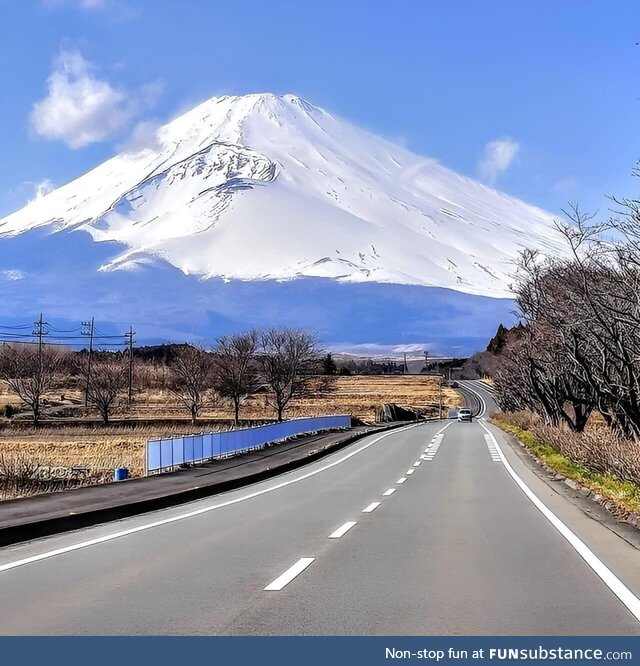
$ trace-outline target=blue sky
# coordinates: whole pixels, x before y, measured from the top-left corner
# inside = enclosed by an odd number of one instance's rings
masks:
[[[198,0],[0,0],[0,144],[0,215],[7,214],[50,186],[63,184],[103,161],[152,123],[163,122],[212,95],[256,92],[295,93],[365,128],[396,141],[463,174],[479,178],[508,193],[557,213],[568,201],[579,200],[585,208],[607,210],[606,194],[633,195],[638,183],[629,176],[640,155],[639,135],[640,89],[640,1],[568,0],[375,2],[354,0],[225,2]]]

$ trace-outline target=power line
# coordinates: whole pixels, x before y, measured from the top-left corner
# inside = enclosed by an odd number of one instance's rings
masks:
[[[32,324],[0,325],[0,344],[14,344],[37,345],[39,349],[39,357],[42,358],[43,345],[63,347],[67,346],[78,347],[89,337],[89,350],[91,356],[96,349],[128,349],[131,357],[133,357],[132,349],[134,341],[132,327],[124,335],[124,342],[122,334],[109,334],[99,329],[95,324],[95,318],[64,329],[45,322],[42,313],[39,319]],[[131,366],[131,376],[134,370]]]

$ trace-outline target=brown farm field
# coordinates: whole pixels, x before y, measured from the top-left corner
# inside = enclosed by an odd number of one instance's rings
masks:
[[[115,415],[113,423],[106,426],[97,423],[94,415],[84,413],[77,391],[59,391],[56,397],[65,396],[65,417],[59,417],[35,429],[23,421],[4,419],[0,432],[0,483],[0,500],[40,492],[111,480],[114,469],[119,466],[127,467],[133,477],[143,475],[144,443],[148,438],[229,428],[231,409],[227,403],[218,401],[203,412],[196,427],[192,426],[185,410],[179,407],[169,392],[160,390],[136,392],[134,404]],[[349,414],[364,421],[373,422],[383,403],[395,403],[427,415],[437,415],[439,396],[439,377],[411,375],[378,375],[367,376],[330,377],[314,380],[313,389],[309,395],[292,402],[286,414],[287,418],[328,414]],[[265,395],[257,395],[246,400],[242,407],[241,417],[248,421],[272,420],[274,416]],[[454,390],[443,387],[443,409],[449,409],[459,404],[460,398]],[[19,403],[3,390],[0,394],[0,405]],[[19,477],[35,479],[33,483],[20,482]]]

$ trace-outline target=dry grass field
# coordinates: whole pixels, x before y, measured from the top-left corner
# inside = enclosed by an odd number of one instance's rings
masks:
[[[69,412],[72,416],[34,429],[26,423],[4,421],[0,430],[0,477],[21,476],[36,479],[36,484],[0,483],[0,500],[31,493],[111,480],[115,467],[126,466],[134,477],[143,474],[144,443],[148,438],[206,430],[229,428],[230,405],[221,401],[204,410],[195,428],[191,425],[186,410],[180,408],[168,391],[157,390],[136,393],[133,407],[113,416],[118,420],[109,426],[87,423],[82,417],[84,411],[81,407]],[[315,383],[311,395],[292,402],[286,414],[287,418],[327,414],[349,414],[358,419],[373,422],[383,403],[395,403],[427,415],[437,415],[439,398],[438,377],[401,375],[397,376],[364,376],[332,377]],[[267,404],[265,395],[256,395],[242,405],[241,418],[256,421],[273,418],[273,413]],[[454,390],[444,387],[443,392],[443,405],[446,410],[459,404],[459,396]],[[81,404],[80,395],[67,390],[64,402]],[[0,406],[19,402],[3,391],[0,395]]]

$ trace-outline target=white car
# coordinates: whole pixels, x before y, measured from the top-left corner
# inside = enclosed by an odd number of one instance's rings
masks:
[[[473,417],[470,409],[463,407],[458,410],[457,417],[457,422],[471,422]]]

